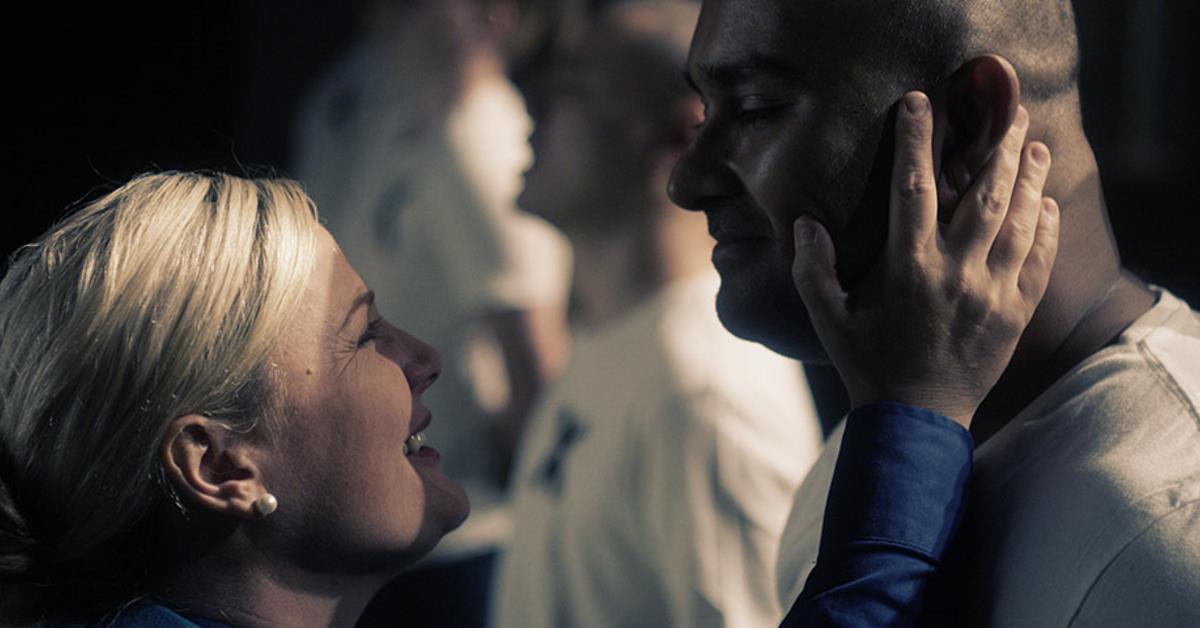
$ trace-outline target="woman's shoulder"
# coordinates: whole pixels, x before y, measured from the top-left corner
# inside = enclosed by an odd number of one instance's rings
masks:
[[[233,628],[227,624],[207,619],[186,616],[159,604],[149,603],[140,603],[128,607],[114,617],[92,624],[53,624],[48,628]]]

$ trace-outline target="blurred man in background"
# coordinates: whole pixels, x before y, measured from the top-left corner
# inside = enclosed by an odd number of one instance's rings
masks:
[[[722,328],[712,307],[719,282],[708,261],[712,244],[702,216],[681,212],[666,199],[666,177],[700,117],[699,103],[679,76],[698,8],[694,3],[646,1],[621,4],[604,13],[577,48],[564,55],[533,139],[536,157],[519,204],[563,229],[577,253],[571,310],[575,337],[569,366],[533,415],[520,448],[514,478],[514,538],[502,561],[494,604],[493,623],[500,628],[572,626],[768,626],[780,621],[783,611],[772,593],[776,549],[791,498],[820,445],[820,428],[799,365],[732,336]]]
[[[514,202],[531,155],[527,140],[531,125],[520,96],[505,76],[497,44],[497,3],[469,0],[383,1],[368,4],[365,35],[316,85],[301,108],[296,129],[295,175],[305,183],[328,227],[375,292],[379,311],[440,349],[446,358],[441,380],[427,403],[441,417],[426,436],[444,455],[446,473],[467,487],[473,510],[471,518],[396,589],[406,592],[403,600],[384,590],[363,620],[389,624],[397,612],[422,625],[473,625],[482,621],[493,554],[508,532],[503,484],[513,442],[538,390],[565,360],[565,302],[570,256],[563,238],[541,220],[516,211]]]

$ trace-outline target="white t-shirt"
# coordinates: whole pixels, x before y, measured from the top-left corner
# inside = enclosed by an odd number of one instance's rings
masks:
[[[1128,328],[1117,341],[1084,361],[1052,386],[975,452],[967,522],[970,558],[967,570],[971,626],[1200,626],[1200,316],[1168,292],[1160,291],[1157,304]],[[778,565],[781,603],[788,607],[798,596],[816,558],[825,499],[841,439],[840,427],[797,495],[784,538]]]
[[[541,220],[517,210],[515,200],[532,155],[526,139],[532,126],[519,93],[501,74],[474,80],[440,125],[419,118],[411,102],[405,76],[381,50],[365,44],[353,50],[320,81],[301,107],[297,126],[295,172],[317,204],[322,219],[363,279],[375,290],[377,307],[392,323],[438,348],[444,356],[443,376],[423,397],[436,416],[426,433],[429,444],[440,450],[446,472],[467,487],[473,506],[472,518],[438,547],[443,554],[490,545],[508,529],[490,510],[503,507],[503,496],[489,480],[495,463],[485,422],[476,402],[485,376],[473,360],[471,325],[487,313],[543,307],[564,307],[570,278],[569,247],[559,233]]]
[[[576,339],[569,368],[534,414],[522,443],[514,483],[514,537],[501,562],[492,621],[497,628],[671,626],[770,626],[784,615],[774,596],[774,559],[792,495],[819,450],[822,434],[800,365],[729,334],[716,317],[714,303],[719,280],[713,272],[702,276],[673,284],[616,323]]]

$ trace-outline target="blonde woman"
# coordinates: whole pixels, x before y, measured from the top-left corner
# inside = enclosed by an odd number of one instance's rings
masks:
[[[140,177],[78,212],[12,258],[0,292],[0,624],[113,622],[118,626],[265,625],[279,626],[352,625],[375,590],[463,521],[469,508],[461,488],[441,474],[438,451],[423,445],[423,432],[433,418],[420,397],[440,373],[439,353],[380,318],[371,294],[317,219],[314,206],[296,183],[198,174],[160,174]]]

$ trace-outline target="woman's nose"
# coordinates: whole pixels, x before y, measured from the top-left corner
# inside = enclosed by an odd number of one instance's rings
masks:
[[[442,368],[442,356],[437,349],[412,335],[389,324],[391,334],[393,338],[393,346],[397,349],[393,358],[401,367],[414,394],[418,394],[429,388],[440,375]]]

